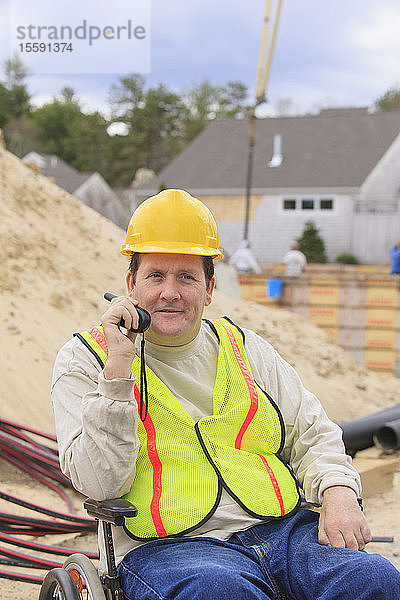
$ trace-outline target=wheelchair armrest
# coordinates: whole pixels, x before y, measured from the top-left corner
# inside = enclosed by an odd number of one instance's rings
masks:
[[[89,516],[90,516],[101,521],[105,521],[118,526],[124,525],[124,516],[129,518],[137,516],[137,508],[125,499],[110,499],[99,501],[89,498],[84,501],[84,506]]]

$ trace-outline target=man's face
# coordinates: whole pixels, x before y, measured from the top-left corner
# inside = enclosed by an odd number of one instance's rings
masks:
[[[194,255],[150,253],[142,255],[134,284],[131,276],[128,272],[127,279],[128,290],[133,299],[138,301],[139,305],[147,310],[151,316],[151,325],[146,335],[147,340],[165,346],[180,346],[193,340],[199,331],[204,307],[210,304],[214,287],[215,279],[212,279],[207,290],[203,266],[202,257]]]

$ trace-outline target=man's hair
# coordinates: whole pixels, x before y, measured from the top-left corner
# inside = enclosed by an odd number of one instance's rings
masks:
[[[203,263],[203,268],[205,276],[206,284],[208,290],[212,278],[214,275],[214,265],[212,257],[206,256],[201,256]],[[129,270],[132,276],[133,284],[136,280],[136,275],[141,261],[142,253],[133,253],[130,262],[129,266]]]

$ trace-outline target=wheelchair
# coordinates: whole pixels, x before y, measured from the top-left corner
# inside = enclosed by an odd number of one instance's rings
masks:
[[[84,506],[89,516],[95,518],[102,527],[105,541],[107,572],[103,575],[99,575],[94,565],[88,557],[79,553],[71,554],[65,561],[62,567],[53,568],[46,575],[40,590],[39,600],[127,600],[122,589],[118,575],[115,560],[114,546],[111,527],[123,525],[125,517],[135,517],[137,513],[137,508],[127,501],[122,499],[116,499],[97,501],[89,498],[84,501]]]

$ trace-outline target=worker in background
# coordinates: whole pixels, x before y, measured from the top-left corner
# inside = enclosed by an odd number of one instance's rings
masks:
[[[238,274],[247,274],[253,272],[259,274],[261,270],[251,250],[251,245],[250,240],[244,239],[241,243],[238,249],[234,252],[229,260],[229,264],[234,265],[237,270]]]
[[[307,263],[306,257],[299,249],[297,243],[292,243],[289,251],[285,254],[283,258],[283,263],[287,264],[285,276],[293,276],[295,277],[300,276],[303,270]]]
[[[234,265],[229,264],[229,254],[221,248],[224,257],[217,261],[214,267],[216,280],[215,283],[215,289],[216,289],[225,295],[235,300],[241,300],[242,298],[239,281],[238,280],[238,274]]]
[[[400,573],[382,556],[361,552],[372,536],[359,505],[360,478],[345,453],[340,428],[329,420],[317,398],[304,388],[295,370],[261,337],[224,317],[213,321],[202,320],[203,308],[211,303],[215,282],[213,261],[221,258],[216,222],[205,204],[181,190],[165,190],[143,202],[133,214],[121,253],[130,257],[126,294],[115,299],[101,317],[102,324],[74,336],[59,352],[53,371],[52,396],[62,470],[82,494],[99,499],[123,496],[138,507],[138,517],[126,520],[124,528],[114,528],[115,554],[124,591],[129,600],[162,599],[189,600],[260,600],[281,598],[386,600],[400,597]],[[151,325],[144,335],[145,355],[140,337],[130,330],[138,326],[137,304],[151,314]],[[302,493],[309,502],[322,505],[321,514],[302,508]],[[100,539],[101,569],[104,564],[104,548]],[[127,331],[119,326],[123,318]]]
[[[395,245],[392,249],[390,254],[391,262],[391,274],[396,276],[400,275],[400,241],[399,243]]]

